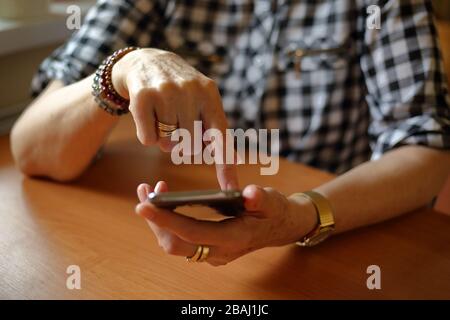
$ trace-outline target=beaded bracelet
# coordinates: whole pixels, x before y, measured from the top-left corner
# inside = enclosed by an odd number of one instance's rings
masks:
[[[92,93],[95,98],[95,100],[101,108],[110,114],[115,116],[119,116],[128,113],[130,101],[120,96],[114,88],[112,81],[112,70],[115,64],[116,63],[127,54],[138,49],[137,47],[126,47],[115,52],[110,56],[104,60],[95,73],[92,89],[93,89]]]

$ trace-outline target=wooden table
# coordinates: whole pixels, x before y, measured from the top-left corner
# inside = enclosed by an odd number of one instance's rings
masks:
[[[428,209],[421,210],[391,221],[338,236],[316,248],[304,249],[294,246],[265,249],[246,256],[224,267],[215,268],[205,264],[187,264],[183,258],[166,255],[158,246],[145,221],[133,214],[136,202],[135,187],[142,181],[154,181],[163,177],[174,190],[212,188],[217,187],[213,168],[200,166],[174,166],[168,156],[153,148],[144,148],[135,141],[132,125],[129,119],[121,122],[106,146],[104,157],[85,173],[76,183],[66,185],[23,177],[13,165],[7,136],[0,138],[0,298],[56,298],[60,299],[91,298],[122,298],[255,299],[376,298],[450,298],[450,217]],[[259,166],[240,166],[239,173],[242,184],[256,183],[266,186],[270,185],[287,194],[316,186],[332,178],[331,175],[297,164],[282,161],[279,174],[272,177],[259,176]],[[66,267],[77,264],[81,269],[81,290],[67,290],[66,285]],[[380,266],[382,290],[367,290],[367,267],[374,264]]]

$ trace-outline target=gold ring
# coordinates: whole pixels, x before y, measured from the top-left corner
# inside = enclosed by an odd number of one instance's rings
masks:
[[[199,245],[196,250],[195,254],[190,257],[186,257],[186,260],[189,262],[197,262],[201,256],[203,252],[203,246],[201,245]]]
[[[171,125],[163,123],[159,121],[156,121],[156,125],[158,130],[158,136],[163,138],[164,137],[170,137],[173,133],[174,131],[178,129],[178,126],[176,125]]]
[[[203,246],[202,254],[201,255],[199,259],[198,258],[198,262],[202,262],[206,261],[206,260],[208,257],[210,250],[210,248],[206,246]]]
[[[190,257],[186,257],[186,260],[189,262],[204,262],[208,257],[210,250],[211,249],[207,246],[199,245],[196,250],[195,254],[194,255]]]

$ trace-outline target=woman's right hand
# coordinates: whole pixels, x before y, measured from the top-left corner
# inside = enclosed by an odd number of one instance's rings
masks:
[[[212,128],[220,130],[224,138],[228,126],[218,89],[214,81],[199,72],[176,54],[162,50],[149,48],[136,50],[128,54],[116,63],[113,69],[112,76],[113,85],[118,93],[125,98],[130,99],[130,110],[136,126],[138,140],[144,145],[148,146],[158,144],[163,151],[169,152],[173,145],[169,137],[163,138],[158,136],[156,125],[157,121],[189,130],[191,137],[194,137],[194,121],[202,120],[204,130]],[[233,164],[216,164],[217,178],[222,189],[233,189],[238,188],[236,169]]]

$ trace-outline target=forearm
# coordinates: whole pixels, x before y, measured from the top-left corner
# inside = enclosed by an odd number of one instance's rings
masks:
[[[64,88],[61,84],[53,83],[49,89],[50,92],[44,94],[39,98],[27,109],[16,123],[11,134],[11,147],[16,162],[24,173],[30,175],[46,176],[58,180],[69,180],[75,178],[87,167],[98,150],[104,142],[109,132],[117,121],[115,117],[111,116],[99,108],[91,94],[92,76]]]
[[[377,161],[367,162],[346,173],[332,181],[315,189],[329,199],[335,212],[336,232],[341,232],[382,221],[402,214],[428,204],[439,192],[450,173],[450,153],[417,146],[408,146],[393,150]]]

